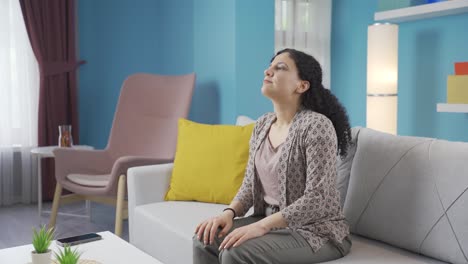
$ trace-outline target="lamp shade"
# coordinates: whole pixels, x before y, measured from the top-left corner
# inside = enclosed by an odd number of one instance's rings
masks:
[[[397,99],[398,77],[398,25],[390,24],[376,24],[368,26],[367,69],[367,127],[384,132],[395,134],[397,133]]]

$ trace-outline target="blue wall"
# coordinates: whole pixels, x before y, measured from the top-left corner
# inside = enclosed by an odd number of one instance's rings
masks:
[[[79,46],[80,58],[86,60],[86,64],[80,67],[79,76],[79,114],[81,143],[88,144],[100,148],[106,145],[122,81],[129,75],[138,72],[159,72],[163,70],[159,55],[156,51],[162,48],[159,33],[161,29],[161,16],[158,1],[148,0],[139,0],[139,6],[135,5],[133,1],[112,1],[111,5],[106,1],[79,0],[78,5],[79,29]]]
[[[377,1],[369,0],[361,0],[359,5],[355,1],[339,0],[334,0],[332,14],[331,69],[331,90],[340,100],[347,110],[349,115],[352,126],[365,126],[366,122],[366,90],[367,26],[373,23],[373,14],[377,5]]]
[[[399,95],[398,108],[398,134],[403,135],[423,136],[462,141],[468,141],[468,114],[444,113],[436,113],[436,106],[437,102],[446,102],[446,85],[447,75],[454,73],[453,63],[457,61],[468,61],[468,36],[464,31],[463,25],[468,25],[468,14],[450,16],[399,23],[399,78],[398,91]],[[361,0],[358,5],[352,1],[344,0],[334,0],[333,5],[332,46],[332,90],[344,104],[348,111],[353,126],[366,126],[366,84],[367,26],[374,23],[373,16],[376,9],[376,1],[370,0]]]
[[[236,60],[237,110],[237,115],[246,115],[253,118],[257,118],[266,112],[272,111],[272,105],[269,99],[263,96],[261,92],[261,87],[263,83],[264,71],[269,65],[271,57],[274,55],[274,1],[268,0],[236,0]]]
[[[233,121],[236,113],[235,68],[235,6],[234,1],[205,0],[194,2],[194,67],[197,77],[196,93],[194,97],[194,107],[190,117],[194,120],[206,123],[228,123]]]
[[[267,111],[271,111],[271,104],[261,93],[260,89],[262,84],[264,70],[274,52],[274,2],[269,0],[239,0],[233,1],[203,0],[205,1],[194,1],[194,69],[197,74],[197,85],[194,97],[194,106],[190,115],[191,119],[205,123],[234,123],[236,116],[242,114],[256,118]]]
[[[158,58],[159,71],[153,73],[175,75],[185,74],[193,72],[194,68],[194,51],[193,47],[194,43],[193,20],[194,20],[193,7],[193,0],[174,0],[154,1],[158,3],[159,13],[154,15],[160,15],[160,26],[151,24],[147,25],[140,25],[148,28],[148,31],[152,31],[152,35],[160,41],[162,47],[158,50],[152,50]]]
[[[80,136],[82,143],[102,148],[106,145],[121,85],[128,75],[138,72],[146,72],[166,74],[182,74],[195,71],[197,75],[197,82],[189,119],[207,123],[233,123],[236,116],[242,114],[256,118],[272,108],[270,102],[261,95],[260,89],[264,71],[274,50],[274,1],[264,0],[253,1],[245,0],[218,1],[214,0],[138,0],[139,5],[127,0],[115,0],[111,6],[101,1],[80,0],[78,5],[80,57],[88,62],[80,68],[79,89]],[[428,136],[454,140],[468,141],[468,114],[436,113],[436,103],[446,101],[446,77],[453,72],[453,62],[458,61],[468,61],[468,35],[461,31],[460,26],[468,23],[468,14],[400,23],[399,50],[399,100],[398,133],[402,135]],[[358,4],[345,0],[333,0],[332,45],[332,90],[344,104],[348,111],[353,126],[365,126],[366,98],[366,64],[367,26],[372,23],[377,4],[372,0],[361,0]]]
[[[399,37],[399,120],[398,124],[400,134],[434,137],[452,140],[468,141],[468,114],[450,113],[436,113],[436,103],[446,102],[446,93],[447,76],[454,74],[454,62],[463,61],[468,61],[468,35],[463,25],[468,25],[468,14],[450,16],[400,24]]]
[[[236,115],[243,114],[256,117],[267,111],[271,111],[271,105],[261,94],[260,89],[263,78],[263,69],[267,66],[274,49],[274,1],[266,0],[222,0],[140,0],[136,2],[128,0],[114,0],[110,6],[107,1],[80,0],[78,6],[80,58],[88,61],[80,68],[79,83],[79,97],[80,133],[81,143],[101,148],[105,147],[111,126],[116,105],[122,82],[128,75],[138,72],[144,72],[164,74],[183,74],[196,71],[197,80],[189,118],[198,122],[211,123],[234,123]]]
[[[263,79],[263,72],[274,52],[274,2],[269,0],[241,0],[231,1],[205,0],[194,2],[194,51],[195,71],[197,75],[197,85],[194,97],[194,106],[191,113],[190,118],[194,120],[206,123],[234,123],[237,115],[246,115],[256,118],[267,111],[271,111],[271,102],[262,96],[260,89]]]

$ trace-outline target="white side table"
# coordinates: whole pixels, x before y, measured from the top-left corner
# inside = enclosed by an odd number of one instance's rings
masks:
[[[38,147],[31,150],[32,155],[37,158],[37,166],[38,171],[37,175],[38,179],[38,206],[39,218],[41,217],[43,212],[42,209],[42,171],[41,164],[42,158],[54,158],[53,150],[60,147],[56,146],[46,146],[44,147]],[[76,149],[81,149],[90,150],[95,149],[91,146],[83,145],[76,145],[71,148]],[[86,201],[87,216],[83,216],[85,217],[90,217],[90,202]],[[76,216],[83,217],[82,215],[71,214],[63,213],[58,213],[61,215]],[[50,211],[44,211],[44,213],[50,213]]]

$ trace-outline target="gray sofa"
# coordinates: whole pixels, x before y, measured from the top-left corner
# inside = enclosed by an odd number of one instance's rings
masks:
[[[389,263],[468,263],[468,143],[452,142],[427,138],[395,136],[364,128],[353,128],[354,144],[345,160],[338,161],[338,174],[337,185],[341,192],[344,211],[352,232],[353,244],[350,254],[343,258],[329,263]],[[220,212],[226,205],[191,202],[166,202],[163,198],[169,184],[173,164],[164,164],[129,169],[128,176],[130,231],[130,243],[165,263],[191,263],[193,230],[198,222]]]

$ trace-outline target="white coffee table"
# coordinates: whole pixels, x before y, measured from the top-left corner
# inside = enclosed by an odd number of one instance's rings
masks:
[[[131,263],[146,264],[163,264],[159,261],[118,237],[108,231],[98,233],[102,236],[102,240],[86,243],[71,247],[73,249],[77,248],[78,252],[82,252],[82,259],[93,260],[103,264],[127,264]],[[0,250],[0,263],[11,264],[26,264],[31,263],[31,252],[33,249],[33,245],[27,245],[23,246],[15,247]],[[62,249],[61,247],[56,245],[55,240],[50,247],[54,252],[58,252],[58,249]]]
[[[37,158],[37,166],[38,171],[37,175],[38,179],[38,204],[39,220],[41,217],[43,212],[42,209],[42,171],[41,164],[42,158],[54,158],[53,150],[60,147],[56,146],[46,146],[44,147],[38,147],[31,150],[32,155]],[[91,146],[83,145],[76,145],[71,148],[77,149],[81,149],[90,150],[95,149]],[[91,217],[90,216],[90,205],[89,201],[86,201],[86,205],[87,215],[83,217]],[[75,216],[82,217],[84,216],[80,215],[70,214],[64,213],[58,213],[61,215]],[[46,213],[50,213],[49,211],[45,211]]]

